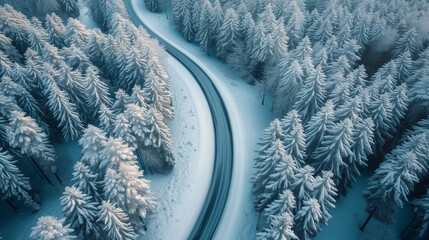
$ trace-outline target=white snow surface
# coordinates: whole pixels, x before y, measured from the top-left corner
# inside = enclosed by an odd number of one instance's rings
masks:
[[[214,130],[211,113],[204,95],[199,85],[189,71],[179,62],[168,54],[161,55],[164,67],[170,78],[171,88],[175,110],[175,118],[167,123],[171,131],[173,146],[173,153],[176,158],[176,165],[172,172],[165,174],[154,174],[146,173],[145,178],[151,180],[151,186],[159,201],[158,207],[155,213],[148,216],[147,223],[148,230],[144,236],[141,236],[137,239],[186,239],[190,233],[198,217],[207,194],[213,170],[214,160]],[[24,206],[20,203],[18,212],[14,212],[4,201],[0,201],[0,229],[3,239],[25,240],[29,238],[31,227],[35,226],[38,218],[47,215],[55,216],[59,219],[63,218],[61,213],[62,209],[59,198],[62,194],[64,187],[72,185],[71,179],[74,163],[80,159],[81,149],[77,142],[69,142],[55,146],[58,154],[58,172],[65,185],[60,185],[52,174],[48,176],[56,186],[52,188],[45,182],[41,181],[27,162],[19,165],[23,173],[31,178],[31,182],[40,193],[41,199],[41,210],[33,214]],[[86,5],[87,1],[82,0],[81,5],[81,15],[78,19],[89,28],[96,28],[97,24],[93,20],[90,12]]]
[[[230,119],[233,133],[234,149],[234,160],[232,180],[226,207],[219,226],[215,235],[215,239],[227,240],[232,239],[245,239],[254,238],[256,229],[256,221],[257,217],[253,207],[250,180],[255,152],[258,139],[273,117],[270,110],[271,104],[271,100],[269,96],[265,105],[261,106],[262,94],[258,87],[248,84],[245,80],[241,79],[238,73],[232,70],[225,64],[214,57],[210,56],[200,50],[198,44],[186,42],[180,34],[175,28],[173,24],[168,21],[165,13],[152,13],[145,6],[143,1],[136,0],[132,0],[133,5],[138,15],[147,26],[157,34],[190,57],[205,71],[214,82],[220,93],[226,105]]]

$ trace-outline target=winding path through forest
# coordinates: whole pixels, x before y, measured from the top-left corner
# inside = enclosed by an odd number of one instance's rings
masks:
[[[227,110],[219,92],[208,75],[201,67],[185,54],[180,51],[166,40],[162,38],[145,25],[137,15],[132,5],[131,0],[124,0],[131,21],[137,26],[143,26],[151,36],[157,39],[161,44],[165,46],[167,52],[183,64],[193,75],[198,82],[202,89],[208,102],[213,119],[215,134],[215,158],[212,178],[205,202],[197,221],[188,239],[212,239],[218,226],[227,201],[232,176],[233,160],[233,142],[231,126]]]

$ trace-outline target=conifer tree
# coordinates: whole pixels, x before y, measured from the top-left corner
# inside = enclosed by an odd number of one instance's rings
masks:
[[[49,97],[47,104],[50,110],[59,123],[58,127],[62,128],[62,133],[65,140],[74,140],[80,137],[83,129],[83,125],[78,113],[75,105],[70,100],[68,94],[60,89],[55,82],[51,82],[43,92],[43,94]]]
[[[112,134],[112,135],[117,138],[122,138],[124,142],[125,143],[129,146],[134,147],[132,148],[137,148],[136,141],[136,139],[131,130],[131,128],[130,124],[123,114],[122,113],[118,115],[117,114],[116,119],[114,124],[114,128]]]
[[[98,180],[99,178],[99,174],[93,173],[87,165],[80,161],[76,162],[76,163],[73,168],[73,176],[72,181],[75,181],[74,187],[75,186],[81,191],[89,197],[90,197],[95,201],[100,202],[101,198],[99,191],[99,187],[100,183]]]
[[[257,233],[256,238],[256,239],[260,240],[271,239],[276,239],[289,240],[298,239],[298,238],[295,234],[292,229],[293,221],[293,217],[290,213],[286,212],[285,213],[275,216],[270,216],[267,225],[269,226],[265,228],[264,228],[262,232]]]
[[[320,209],[322,213],[322,218],[321,222],[327,225],[328,220],[333,217],[329,214],[329,209],[335,208],[335,204],[336,200],[334,199],[337,195],[337,189],[334,182],[332,181],[333,176],[332,172],[328,171],[322,171],[321,175],[315,178],[315,182],[312,197],[316,199],[320,205]]]
[[[381,95],[371,103],[370,108],[370,115],[374,122],[374,126],[375,132],[374,131],[375,142],[379,145],[377,146],[381,146],[385,143],[385,138],[390,138],[389,130],[392,125],[392,105],[389,98],[389,94],[387,93]]]
[[[17,161],[13,159],[13,156],[9,152],[5,150],[4,152],[0,146],[0,190],[3,200],[11,197],[15,197],[19,200],[23,199],[25,204],[30,207],[34,210],[40,210],[40,205],[33,200],[29,193],[31,189],[29,179],[22,174],[16,165]]]
[[[54,45],[59,48],[61,48],[64,46],[65,36],[65,27],[60,17],[55,14],[56,13],[50,13],[52,14],[46,16],[46,19],[45,24],[47,33],[49,37],[49,41]]]
[[[295,216],[294,223],[295,221],[294,229],[300,239],[307,240],[312,239],[316,236],[317,232],[321,230],[320,225],[322,221],[322,213],[320,207],[320,205],[316,199],[312,198],[304,201],[302,208],[299,210]]]
[[[99,166],[102,160],[101,156],[101,152],[105,147],[107,140],[105,133],[101,130],[93,125],[89,124],[87,128],[85,129],[81,138],[79,141],[79,145],[83,148],[81,149],[82,154],[81,161],[85,164],[90,167],[91,170],[95,172],[99,171]]]
[[[304,84],[302,88],[298,94],[299,97],[294,107],[300,115],[302,119],[303,123],[307,123],[314,114],[315,114],[322,108],[325,101],[325,76],[322,69],[322,67],[320,64],[316,69],[316,71],[311,72],[309,77],[304,80]]]
[[[273,105],[274,110],[279,114],[283,114],[286,112],[288,112],[293,105],[295,103],[298,91],[301,89],[303,73],[299,63],[295,59],[285,73],[281,73],[279,77],[279,84],[277,89],[275,93],[275,97]]]
[[[311,154],[316,148],[319,145],[327,130],[332,128],[335,119],[334,114],[334,106],[332,102],[328,100],[323,108],[313,116],[305,126],[305,131],[307,150],[307,156],[310,156]]]
[[[88,67],[86,71],[84,82],[86,83],[85,90],[84,88],[86,98],[85,98],[88,108],[89,112],[94,114],[93,117],[100,110],[100,106],[103,104],[106,106],[112,106],[112,101],[109,96],[109,93],[107,84],[103,82],[100,78],[98,74],[98,70],[94,67]]]
[[[129,162],[133,162],[137,159],[133,152],[135,149],[124,144],[123,140],[121,138],[117,138],[109,137],[103,148],[99,153],[100,159],[101,157],[100,169],[105,169],[109,168],[114,169],[118,169],[121,163]]]
[[[264,211],[264,215],[268,218],[270,216],[276,216],[281,215],[281,214],[286,212],[292,215],[295,212],[296,202],[295,198],[292,192],[288,188],[281,193],[279,195],[277,199],[276,199],[271,203],[270,203]]]
[[[213,6],[210,12],[210,23],[211,21],[210,28],[212,36],[216,36],[219,34],[221,25],[222,25],[222,21],[224,18],[224,13],[221,5],[219,0],[214,0],[213,2]]]
[[[72,186],[73,187],[66,187],[62,197],[60,198],[62,207],[62,212],[66,219],[65,223],[70,225],[70,227],[74,229],[77,235],[83,238],[96,238],[100,237],[100,232],[97,222],[97,207],[95,202],[88,196],[76,187]]]
[[[222,24],[219,29],[219,33],[216,37],[216,48],[217,56],[222,57],[220,58],[225,58],[227,54],[229,54],[233,48],[236,43],[237,45],[237,40],[239,37],[239,22],[238,17],[234,9],[231,8],[226,11]]]
[[[400,37],[395,44],[395,48],[393,50],[393,57],[397,57],[406,52],[410,52],[411,56],[415,56],[419,53],[421,48],[420,43],[418,40],[418,34],[415,28],[410,28],[408,31],[401,36]]]
[[[211,19],[210,17],[213,10],[212,11],[212,6],[209,0],[204,0],[202,6],[200,18],[197,24],[198,24],[198,29],[196,37],[196,40],[200,46],[201,50],[205,52],[209,51],[208,50],[209,45],[211,37]],[[184,1],[177,1],[180,2],[186,2]]]
[[[296,200],[297,208],[296,206],[297,211],[299,211],[303,205],[303,202],[309,200],[312,195],[314,189],[315,180],[313,172],[314,172],[314,168],[308,165],[307,165],[302,168],[299,168],[296,174],[295,175],[295,179],[296,179],[292,186],[292,189],[296,197],[297,201]]]
[[[99,211],[99,217],[97,221],[105,225],[103,229],[107,234],[107,238],[114,240],[133,240],[138,237],[129,222],[129,219],[127,215],[121,208],[117,207],[109,201],[102,201],[102,204],[98,207]]]
[[[55,164],[56,160],[55,151],[53,147],[50,143],[47,136],[32,118],[27,116],[22,112],[12,111],[10,121],[6,129],[7,129],[8,142],[11,147],[18,148],[21,150],[21,153],[26,155],[29,157],[33,157],[39,160],[44,170],[55,172],[56,168]]]
[[[326,133],[322,139],[320,145],[313,154],[312,159],[315,161],[314,164],[316,168],[316,172],[320,172],[323,170],[328,171],[332,171],[334,177],[334,181],[338,186],[338,184],[343,172],[347,170],[348,166],[345,162],[345,158],[349,157],[352,153],[350,149],[351,145],[353,142],[352,136],[353,124],[350,119],[346,119],[338,123],[333,124],[332,127],[327,129]]]
[[[76,237],[73,233],[73,229],[71,229],[69,225],[63,225],[65,219],[58,220],[56,217],[50,216],[43,216],[38,219],[36,227],[32,227],[32,231],[29,237],[34,240],[65,240],[76,239]]]
[[[130,104],[131,102],[130,96],[123,90],[122,89],[118,89],[115,94],[115,99],[116,99],[113,106],[112,105],[112,110],[116,115],[124,112],[126,105]]]
[[[115,119],[116,117],[108,107],[103,103],[102,103],[98,112],[98,120],[100,129],[102,129],[107,135],[111,135],[112,131],[113,131]]]

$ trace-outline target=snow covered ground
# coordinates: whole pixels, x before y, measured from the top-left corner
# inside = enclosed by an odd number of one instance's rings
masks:
[[[159,201],[159,205],[155,214],[149,216],[147,234],[138,239],[184,239],[188,236],[198,217],[206,196],[212,175],[214,159],[214,131],[211,114],[203,93],[196,81],[186,68],[168,54],[162,56],[165,69],[170,77],[171,89],[174,98],[175,118],[168,123],[171,130],[173,145],[173,152],[176,158],[176,166],[170,174],[145,175],[152,181],[151,185]],[[16,214],[4,201],[0,202],[0,228],[2,239],[24,240],[29,239],[31,227],[35,226],[38,218],[45,215],[50,215],[62,218],[60,201],[59,199],[65,187],[61,185],[52,176],[48,176],[56,185],[52,189],[46,182],[42,182],[27,163],[23,171],[25,175],[30,177],[42,197],[41,202],[42,209],[33,215],[27,208],[21,207]],[[74,163],[80,159],[80,148],[76,141],[55,146],[59,157],[59,173],[66,186],[71,184],[72,171]],[[86,1],[81,1],[81,15],[78,19],[90,28],[94,28],[98,26],[93,20],[89,10],[86,6]]]
[[[133,5],[138,15],[148,27],[189,56],[206,71],[219,90],[226,104],[232,125],[234,145],[234,162],[232,183],[226,208],[216,235],[216,239],[249,239],[249,236],[255,236],[256,217],[252,204],[251,187],[249,183],[251,174],[254,152],[257,148],[256,143],[263,130],[273,118],[270,109],[271,104],[269,98],[265,106],[261,105],[261,94],[257,87],[247,84],[237,73],[233,71],[225,64],[221,62],[214,57],[207,56],[205,53],[201,52],[196,44],[186,42],[172,24],[167,21],[165,13],[158,14],[149,12],[144,5],[144,1],[133,0]]]
[[[201,51],[197,44],[186,42],[176,29],[173,23],[166,19],[165,13],[152,13],[145,6],[143,1],[131,0],[138,15],[148,27],[189,56],[203,68],[215,82],[227,106],[232,124],[234,143],[234,167],[232,184],[228,201],[224,214],[216,235],[216,239],[240,239],[247,240],[255,238],[257,216],[253,210],[250,181],[254,152],[257,148],[256,143],[262,132],[268,125],[273,116],[269,110],[271,104],[269,99],[265,107],[260,105],[261,95],[257,88],[248,84],[225,64]],[[342,197],[338,200],[337,207],[330,212],[333,217],[327,226],[322,227],[323,231],[318,234],[317,240],[341,240],[346,239],[350,240],[365,239],[398,239],[399,234],[411,219],[412,215],[409,207],[399,210],[395,217],[397,223],[387,226],[374,219],[370,221],[364,233],[360,232],[359,228],[368,215],[365,210],[365,201],[362,194],[367,185],[367,180],[373,173],[365,172],[358,178],[346,198]]]

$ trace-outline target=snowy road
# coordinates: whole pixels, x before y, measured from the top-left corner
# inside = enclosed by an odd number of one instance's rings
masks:
[[[229,191],[230,184],[232,176],[233,158],[233,144],[231,127],[227,111],[224,103],[217,89],[214,85],[212,81],[202,68],[186,55],[179,50],[174,46],[147,28],[135,12],[130,0],[125,1],[130,17],[134,24],[144,26],[151,36],[158,39],[161,44],[165,46],[167,51],[184,65],[194,76],[197,80],[203,91],[209,104],[213,120],[215,131],[215,161],[212,178],[208,193],[202,210],[193,230],[190,235],[189,239],[211,239],[214,235],[223,213],[226,203]]]

